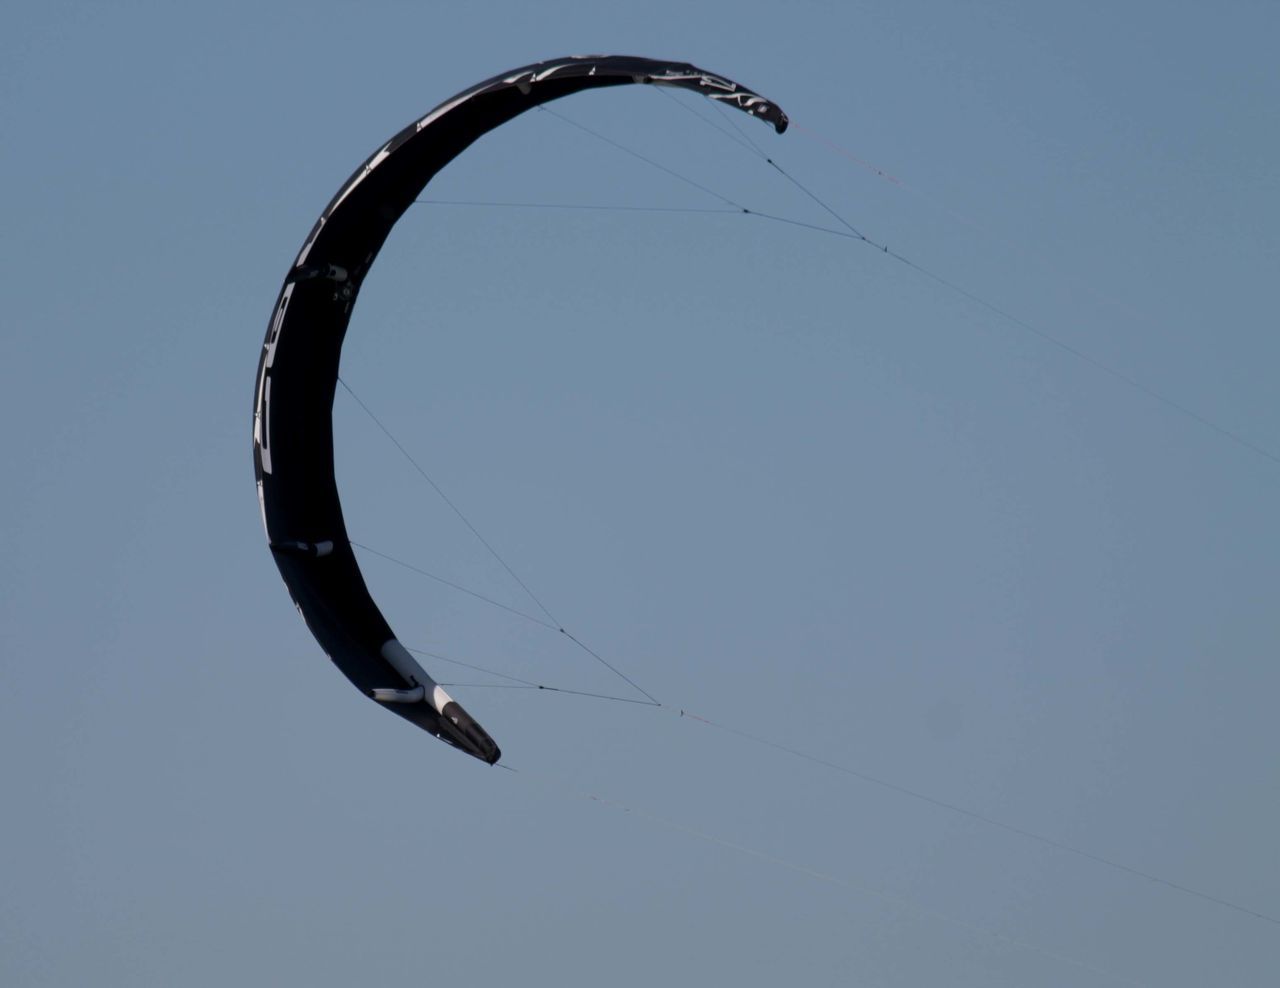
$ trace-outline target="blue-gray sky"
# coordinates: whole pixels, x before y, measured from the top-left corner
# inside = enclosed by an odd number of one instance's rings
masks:
[[[1273,4],[647,3],[81,4],[18,0],[0,30],[0,263],[2,267],[0,565],[0,982],[12,986],[469,983],[949,986],[1270,985],[1280,964],[1280,729],[1278,722],[1280,418],[1275,397],[1280,14]],[[322,655],[293,610],[265,546],[252,483],[249,434],[253,371],[279,281],[321,207],[363,157],[415,116],[483,77],[541,58],[592,50],[685,59],[734,77],[781,103],[797,126],[782,138],[743,117],[743,132],[866,236],[1021,321],[1021,326],[862,243],[744,216],[419,205],[402,220],[360,298],[343,375],[560,622],[669,706],[664,710],[493,687],[502,680],[425,659],[501,744],[514,775],[464,758],[360,698]],[[715,209],[721,201],[543,112],[486,137],[428,189],[438,199]],[[343,494],[353,538],[522,610],[533,605],[347,395],[335,406]],[[525,679],[599,693],[627,688],[563,637],[367,555],[368,580],[405,643]],[[739,203],[808,223],[836,222],[785,179],[694,114],[739,134],[713,107],[636,89],[565,100],[555,110]],[[1230,908],[1047,844],[1068,846],[1238,906]],[[943,802],[1046,839],[1024,837],[937,805]]]

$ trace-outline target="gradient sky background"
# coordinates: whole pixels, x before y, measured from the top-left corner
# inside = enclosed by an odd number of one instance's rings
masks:
[[[484,3],[91,4],[17,0],[0,30],[0,405],[6,482],[0,489],[0,982],[7,986],[354,984],[1037,986],[1265,986],[1280,969],[1280,670],[1280,419],[1275,295],[1280,227],[1280,8],[1272,3]],[[742,116],[733,123],[866,235],[1026,323],[1020,326],[862,243],[736,214],[418,206],[403,219],[365,287],[344,354],[344,377],[564,626],[669,706],[661,709],[507,688],[495,677],[424,659],[502,745],[511,773],[463,757],[362,699],[326,660],[291,607],[261,534],[249,455],[253,373],[278,284],[318,213],[355,166],[401,126],[477,80],[540,58],[596,51],[690,60],[775,98],[797,125],[783,138]],[[543,112],[482,140],[427,190],[438,198],[717,209],[721,201]],[[336,403],[342,488],[353,538],[523,611],[534,606],[347,395]],[[628,688],[561,636],[366,554],[368,582],[405,643],[535,682],[598,693]],[[710,104],[638,89],[577,97],[554,109],[737,202],[811,224],[835,220],[717,126],[739,134]],[[942,802],[1231,903],[1224,906],[939,806]]]

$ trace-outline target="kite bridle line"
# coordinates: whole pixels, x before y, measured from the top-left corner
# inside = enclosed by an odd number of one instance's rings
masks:
[[[969,809],[792,746],[718,722],[664,702],[567,629],[447,495],[345,379],[339,383],[534,604],[543,617],[507,605],[370,546],[352,541],[355,547],[563,636],[644,697],[639,699],[540,683],[434,652],[414,650],[438,660],[510,681],[506,685],[474,683],[454,684],[476,689],[489,688],[526,689],[580,698],[654,707],[750,742],[764,746],[1053,849],[1278,926],[1280,918],[1241,905]],[[530,202],[468,201],[419,198],[418,203],[435,207],[460,206],[500,208],[668,213],[714,213],[743,215],[863,243],[1047,343],[1118,380],[1256,454],[1280,464],[1280,457],[1227,429],[977,295],[919,265],[907,257],[868,237],[821,197],[760,149],[726,110],[717,107],[737,133],[729,131],[659,86],[655,89],[769,167],[829,215],[840,226],[828,226],[752,208],[562,113],[542,105],[538,110],[723,203],[717,208]],[[904,184],[886,172],[855,157],[854,161],[898,187]],[[810,131],[797,127],[798,132],[810,134],[833,152],[850,158],[851,153]]]

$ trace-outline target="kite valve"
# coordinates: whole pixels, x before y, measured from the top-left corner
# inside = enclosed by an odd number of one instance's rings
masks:
[[[330,263],[299,265],[291,277],[293,281],[303,281],[315,279],[323,279],[340,283],[348,280],[348,271],[343,267]]]

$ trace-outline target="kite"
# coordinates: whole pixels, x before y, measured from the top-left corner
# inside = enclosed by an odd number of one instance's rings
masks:
[[[626,56],[579,56],[540,62],[499,75],[454,96],[396,134],[373,154],[345,182],[318,219],[285,278],[269,322],[257,372],[253,424],[253,454],[259,503],[269,546],[292,599],[321,648],[362,693],[445,742],[492,765],[502,754],[492,738],[423,668],[392,631],[369,593],[347,534],[335,477],[332,412],[338,381],[341,348],[359,290],[388,234],[435,174],[481,136],[526,111],[579,91],[630,84],[650,84],[690,90],[768,122],[781,134],[789,120],[777,105],[732,81],[690,65]]]

